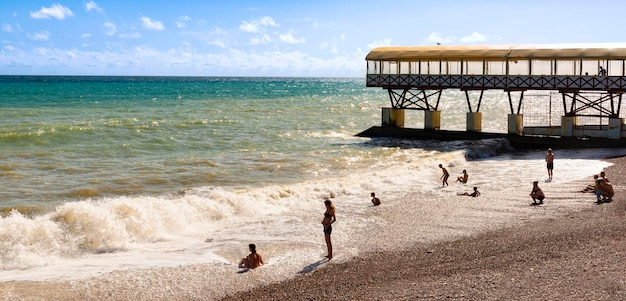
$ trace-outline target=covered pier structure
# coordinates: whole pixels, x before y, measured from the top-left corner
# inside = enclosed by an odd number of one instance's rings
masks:
[[[482,132],[482,114],[480,110],[483,100],[483,91],[492,89],[501,90],[508,96],[509,108],[507,135],[558,137],[593,137],[620,140],[625,137],[623,120],[620,116],[622,96],[626,90],[626,43],[618,47],[595,45],[580,47],[540,45],[448,46],[383,47],[373,49],[366,57],[367,65],[366,86],[382,88],[388,91],[391,107],[382,108],[382,129],[404,128],[404,110],[424,110],[424,131],[439,131],[442,112],[438,110],[442,92],[447,89],[458,89],[465,92],[468,111],[466,115],[466,134]],[[558,92],[562,99],[563,113],[560,126],[542,126],[524,127],[521,109],[525,92],[538,90]],[[579,118],[589,116],[606,121],[599,124],[579,124]],[[470,91],[480,91],[478,99],[470,100]]]

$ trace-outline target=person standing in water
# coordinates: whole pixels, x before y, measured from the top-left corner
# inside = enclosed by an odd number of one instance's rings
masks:
[[[441,178],[442,180],[442,187],[448,186],[448,184],[447,179],[449,178],[449,174],[447,170],[441,165],[443,164],[439,164],[439,166],[441,169],[443,174]]]
[[[551,148],[549,148],[545,159],[546,162],[549,179],[550,180],[552,180],[553,176],[553,168],[554,154]]]
[[[324,202],[326,209],[323,220],[322,219],[323,231],[325,236],[325,240],[327,247],[328,254],[326,256],[329,260],[333,258],[332,249],[331,235],[332,231],[332,223],[336,222],[335,211],[335,207],[332,202],[327,198]]]

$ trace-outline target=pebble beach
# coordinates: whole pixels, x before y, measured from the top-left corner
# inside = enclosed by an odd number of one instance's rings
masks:
[[[537,210],[518,214],[502,208],[491,210],[490,222],[470,216],[482,215],[479,206],[470,215],[460,216],[448,208],[453,221],[432,226],[432,232],[444,233],[444,237],[428,236],[421,242],[405,245],[392,241],[385,246],[385,239],[372,240],[380,246],[373,251],[361,250],[358,256],[342,259],[340,247],[336,246],[335,257],[329,262],[323,260],[300,264],[303,268],[295,275],[272,275],[272,266],[267,266],[245,273],[214,271],[203,264],[170,268],[153,268],[137,271],[117,271],[92,278],[69,281],[14,281],[0,283],[1,300],[307,300],[414,300],[418,299],[441,300],[495,300],[510,299],[521,300],[556,299],[579,300],[617,300],[626,298],[626,278],[623,273],[626,244],[624,237],[626,226],[623,222],[626,208],[623,197],[626,168],[626,157],[606,159],[614,165],[604,168],[617,193],[611,203],[596,205],[594,195],[580,193],[560,187],[561,192],[552,203],[572,201],[583,205],[574,207],[550,205],[549,194],[545,206],[528,206],[528,210]],[[566,183],[573,189],[582,189],[584,182]],[[220,287],[220,283],[238,283],[238,287]],[[271,261],[271,253],[265,253],[266,261]],[[575,200],[565,199],[574,196]],[[277,264],[295,264],[284,262]]]

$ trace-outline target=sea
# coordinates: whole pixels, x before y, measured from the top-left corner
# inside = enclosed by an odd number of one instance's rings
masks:
[[[364,235],[373,225],[386,226],[394,216],[374,215],[369,193],[375,192],[384,207],[409,199],[418,204],[429,204],[435,199],[457,200],[456,192],[471,191],[471,186],[479,186],[484,198],[497,194],[501,200],[518,191],[525,191],[518,203],[527,208],[532,181],[541,180],[543,185],[582,183],[609,165],[603,158],[623,154],[624,150],[556,150],[554,181],[546,183],[545,150],[515,150],[503,139],[464,141],[420,141],[391,138],[358,138],[357,133],[381,124],[381,108],[391,106],[386,90],[366,87],[364,78],[174,77],[50,76],[0,76],[0,282],[24,280],[40,281],[81,279],[114,271],[198,265],[234,266],[247,253],[248,243],[255,243],[267,262],[301,262],[306,266],[311,258],[323,258],[326,252],[321,225],[325,199],[331,199],[337,208],[339,242],[335,252],[339,260],[352,258],[378,247],[368,245]],[[483,132],[505,132],[510,108],[504,92],[487,91],[482,99]],[[442,129],[464,129],[468,104],[462,91],[444,91],[439,104]],[[423,111],[408,110],[405,127],[423,128]],[[410,243],[418,238],[391,232],[394,244]],[[442,187],[440,163],[451,173],[449,187]],[[467,168],[471,182],[466,186],[453,182]],[[341,245],[355,247],[342,252]],[[397,214],[411,217],[411,211]]]

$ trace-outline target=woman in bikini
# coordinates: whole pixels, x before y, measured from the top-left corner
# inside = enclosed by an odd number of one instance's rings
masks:
[[[324,232],[328,253],[326,257],[330,260],[332,257],[332,245],[331,241],[332,225],[336,220],[335,213],[335,208],[332,202],[328,199],[324,202],[326,209],[322,223],[324,228]]]

